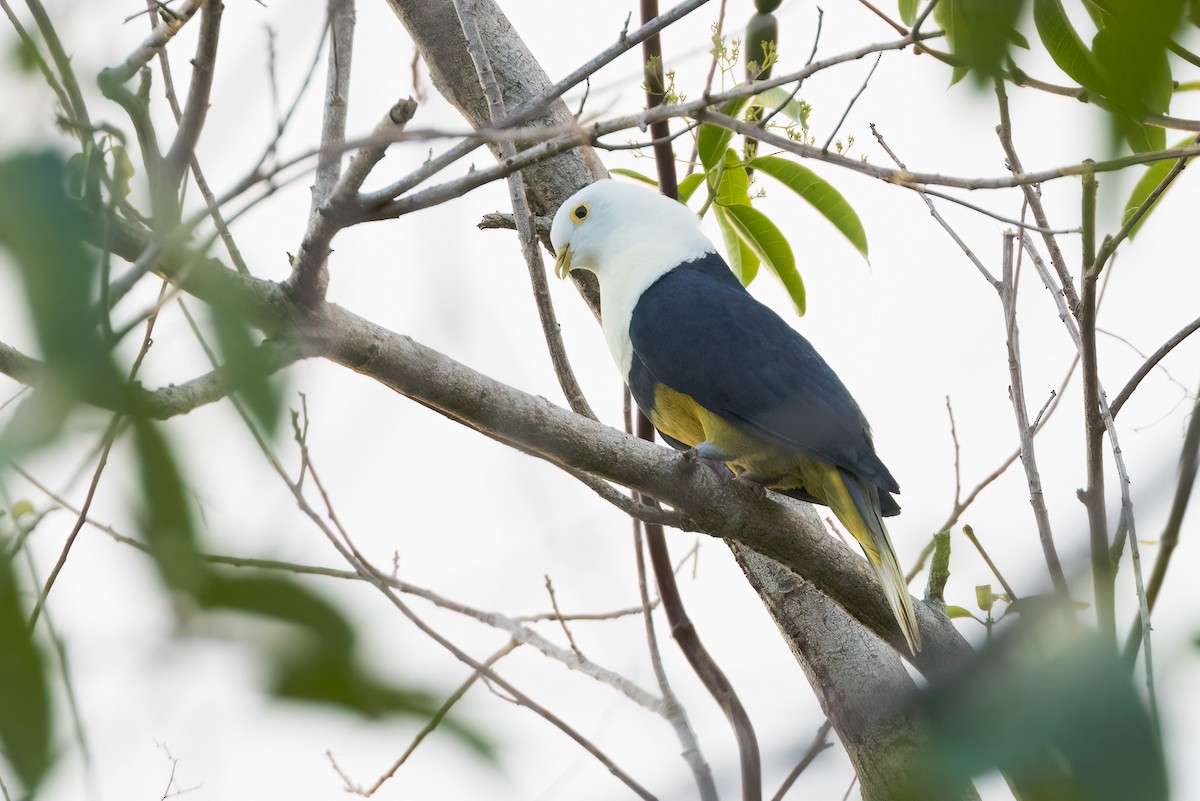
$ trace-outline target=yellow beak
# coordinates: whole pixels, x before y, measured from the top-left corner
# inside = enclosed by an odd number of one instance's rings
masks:
[[[572,257],[572,253],[569,245],[564,245],[557,255],[555,263],[555,275],[560,279],[566,278],[571,268],[570,266]]]

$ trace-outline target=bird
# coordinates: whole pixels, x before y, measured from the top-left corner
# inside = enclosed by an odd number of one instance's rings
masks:
[[[745,289],[703,231],[698,216],[681,203],[643,185],[603,178],[575,192],[556,212],[549,232],[559,279],[576,269],[594,273],[599,285],[602,331],[612,356],[641,411],[670,445],[706,462],[723,464],[740,480],[829,507],[862,548],[913,655],[920,649],[920,636],[912,601],[883,517],[898,514],[898,483],[876,453],[866,418],[842,381],[806,338]]]

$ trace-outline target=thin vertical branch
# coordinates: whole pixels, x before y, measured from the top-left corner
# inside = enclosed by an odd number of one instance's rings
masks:
[[[1086,174],[1082,182],[1082,252],[1081,281],[1082,293],[1078,313],[1082,366],[1087,485],[1080,495],[1088,514],[1097,626],[1102,638],[1115,650],[1116,636],[1114,584],[1115,575],[1109,560],[1109,545],[1104,490],[1104,473],[1103,452],[1104,426],[1100,413],[1098,365],[1096,348],[1097,274],[1093,268],[1096,260],[1096,206],[1097,184],[1094,174]]]
[[[660,193],[675,199],[678,194],[673,146],[670,137],[669,121],[665,119],[651,123],[649,127],[652,140]],[[642,43],[643,61],[646,89],[647,108],[652,108],[666,103],[665,78],[660,35],[656,34],[649,37]],[[641,0],[641,13],[643,26],[658,16],[658,0]]]
[[[1191,418],[1184,440],[1180,462],[1179,475],[1169,516],[1160,540],[1160,547],[1147,588],[1147,608],[1152,611],[1162,586],[1168,565],[1178,543],[1182,522],[1188,506],[1197,475],[1198,459],[1200,455],[1200,400],[1192,406]],[[1143,626],[1140,617],[1134,624],[1126,644],[1125,653],[1127,660],[1132,664],[1136,657],[1142,640]]]
[[[191,62],[193,70],[186,101],[181,115],[177,120],[179,124],[175,138],[164,160],[164,181],[171,186],[178,186],[191,161],[208,112],[219,38],[221,21],[224,5],[222,0],[209,0],[202,9],[199,37],[195,54]]]
[[[534,228],[534,219],[524,181],[519,172],[513,172],[507,179],[518,237],[529,274],[540,322],[557,379],[572,410],[593,420],[597,419],[578,382],[569,361],[551,298],[544,264]],[[478,28],[473,0],[453,0],[467,43],[467,47],[489,107],[492,124],[507,118],[506,106]],[[516,154],[515,145],[511,139],[500,142],[501,159],[510,159]]]
[[[1016,320],[1016,300],[1019,270],[1014,264],[1013,240],[1017,237],[1014,232],[1009,231],[1004,233],[1002,278],[997,288],[1004,314],[1010,379],[1010,398],[1016,420],[1023,464],[1030,493],[1030,499],[1048,571],[1056,591],[1063,601],[1070,597],[1064,572],[1055,546],[1034,449],[1032,431],[1027,411],[1019,344],[1019,332]]]
[[[717,801],[718,796],[711,768],[704,757],[684,707],[679,701],[670,684],[662,662],[647,584],[645,560],[643,550],[642,521],[632,517],[634,543],[640,600],[642,605],[650,661],[660,690],[665,715],[675,729],[683,750],[682,755],[691,770],[702,801]],[[624,421],[626,433],[633,433],[633,408],[631,392],[626,388],[624,392]]]
[[[1097,378],[1096,383],[1099,408],[1103,425],[1107,433],[1117,474],[1121,497],[1121,517],[1118,528],[1127,530],[1127,539],[1130,545],[1132,568],[1139,608],[1139,616],[1144,632],[1146,675],[1148,698],[1152,716],[1158,720],[1157,703],[1150,638],[1150,611],[1143,580],[1130,487],[1130,482],[1111,411],[1104,388]],[[1043,280],[1059,308],[1059,315],[1074,343],[1078,352],[1082,353],[1082,344],[1080,332],[1066,305],[1063,295],[1054,284],[1053,277],[1035,249],[1030,237],[1026,233],[1023,239],[1024,250],[1029,253]]]
[[[1071,279],[1070,272],[1054,234],[1048,232],[1051,228],[1041,200],[1040,188],[1036,185],[1022,182],[1021,188],[1027,203],[1041,232],[1052,264],[1058,276],[1067,305],[1072,314],[1077,314],[1080,300]],[[996,79],[995,89],[998,100],[1001,122],[996,131],[1007,158],[1009,170],[1016,176],[1025,172],[1013,144],[1012,133],[1007,94],[1002,80]]]
[[[649,554],[673,636],[696,673],[725,714],[733,729],[738,745],[741,768],[742,796],[745,801],[760,801],[762,794],[761,762],[757,740],[752,723],[730,682],[704,646],[683,605],[673,573],[664,532],[662,526],[645,524]],[[650,129],[660,192],[669,198],[678,198],[678,188],[674,154],[668,120],[651,123]],[[652,108],[666,102],[663,59],[660,36],[654,34],[643,43],[647,107]],[[654,427],[643,414],[637,415],[637,435],[652,442],[655,435]],[[642,23],[646,24],[658,15],[658,0],[641,0]]]
[[[341,172],[349,98],[349,89],[353,50],[353,37],[356,18],[354,0],[329,0],[329,41],[327,77],[320,150],[312,192],[310,220],[323,213],[337,185]],[[294,296],[301,305],[312,306],[324,301],[329,279],[327,255],[297,263],[288,282]]]

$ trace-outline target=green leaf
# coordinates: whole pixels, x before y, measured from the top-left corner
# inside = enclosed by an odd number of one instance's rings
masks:
[[[955,69],[952,83],[960,79],[965,70],[971,72],[981,84],[990,82],[993,77],[999,75],[1008,58],[1008,53],[1013,41],[1014,25],[1020,14],[1025,0],[940,0],[933,10],[934,18],[943,28],[951,50],[965,65]]]
[[[141,472],[141,483],[144,501],[141,523],[142,533],[166,586],[194,596],[201,591],[206,580],[206,569],[197,547],[194,526],[181,475],[167,444],[154,423],[145,419],[134,419],[134,431]]]
[[[780,181],[802,197],[827,219],[849,240],[865,259],[869,258],[868,242],[861,220],[847,201],[834,187],[807,168],[791,160],[775,156],[761,156],[752,160],[749,166]]]
[[[785,237],[766,215],[751,206],[732,205],[722,207],[726,212],[731,223],[738,235],[760,260],[773,270],[780,279],[792,300],[799,315],[805,314],[806,302],[804,284],[796,268],[793,252]]]
[[[964,607],[953,605],[947,605],[945,608],[945,612],[950,619],[969,618],[978,621],[979,619],[971,612]]]
[[[995,603],[995,596],[989,583],[984,585],[977,585],[975,589],[977,603],[979,608],[984,611],[989,611]]]
[[[686,204],[690,199],[695,190],[705,182],[705,173],[701,172],[695,172],[686,176],[678,182],[677,192],[679,201]]]
[[[633,170],[624,168],[614,168],[609,170],[609,174],[620,175],[648,184],[657,188],[658,184],[657,180]]]
[[[130,191],[131,180],[135,174],[135,170],[126,150],[122,145],[114,145],[110,150],[113,160],[113,190],[114,198],[119,201],[127,197]]]
[[[0,555],[0,643],[2,647],[0,658],[0,751],[24,786],[26,796],[32,799],[51,765],[51,702],[46,673],[47,667],[27,625],[28,615],[23,605],[10,558]],[[7,543],[0,543],[4,553],[11,551]]]
[[[1139,153],[1147,153],[1165,149],[1165,129],[1155,126],[1143,124],[1123,114],[1115,113],[1112,117],[1116,131],[1130,146],[1133,151]]]
[[[899,14],[902,22],[907,26],[911,26],[915,23],[918,4],[918,0],[899,0],[898,6]]]
[[[734,205],[750,205],[749,186],[749,177],[745,167],[734,150],[728,149],[725,154],[724,169],[715,169],[709,174],[710,181],[719,179],[720,183],[716,187],[714,202],[719,205],[725,206]]]
[[[807,128],[811,108],[805,101],[791,97],[792,93],[780,87],[776,87],[762,92],[755,96],[753,100],[754,104],[762,108],[773,110],[780,108],[780,113],[792,120],[801,124],[802,128]]]
[[[1085,88],[1095,91],[1101,90],[1097,69],[1091,53],[1070,22],[1060,0],[1034,0],[1034,22],[1040,38],[1047,51],[1058,67],[1071,78]]]
[[[280,394],[271,379],[271,369],[248,324],[228,303],[218,303],[210,306],[218,345],[224,361],[224,369],[228,371],[232,384],[268,435],[273,432],[280,417],[282,402]]]
[[[1127,224],[1134,214],[1168,175],[1177,162],[1173,161],[1159,161],[1151,164],[1133,188],[1125,204],[1122,219],[1122,225]],[[1166,193],[1172,187],[1168,187],[1158,199],[1131,229],[1129,236],[1132,240]],[[1174,149],[1192,144],[1193,137],[1188,137],[1173,145]]]
[[[1146,113],[1165,113],[1168,109],[1172,92],[1172,81],[1167,49],[1173,32],[1181,20],[1184,0],[1157,0],[1149,4],[1141,0],[1106,0],[1104,23],[1093,40],[1093,53],[1101,71],[1103,92],[1119,111],[1138,120]]]
[[[761,261],[739,235],[737,230],[728,213],[723,207],[714,205],[713,209],[715,217],[722,232],[731,269],[738,278],[745,287],[755,279]]]
[[[717,166],[724,157],[725,152],[728,148],[734,133],[730,130],[713,124],[705,123],[699,127],[697,135],[697,152],[706,171]],[[729,101],[721,110],[723,114],[736,117],[749,101],[749,96]]]
[[[72,403],[83,396],[119,409],[128,392],[99,333],[100,320],[94,296],[96,262],[82,246],[88,223],[79,207],[67,194],[67,173],[63,161],[54,153],[18,154],[0,163],[0,245],[10,253],[24,282],[27,309],[31,312],[40,347],[50,372],[50,380],[41,390],[42,409],[37,414],[43,424],[36,437],[12,427],[4,434],[7,447],[33,447],[56,435]]]

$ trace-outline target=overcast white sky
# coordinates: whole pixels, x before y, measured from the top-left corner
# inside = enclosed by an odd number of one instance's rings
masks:
[[[370,785],[407,745],[420,722],[374,723],[264,699],[262,670],[248,648],[199,636],[173,639],[174,620],[144,556],[86,529],[50,598],[49,613],[70,648],[70,667],[92,757],[86,768],[64,718],[58,731],[63,754],[44,798],[158,799],[176,758],[175,780],[193,799],[328,798],[342,795],[325,750],[360,784]],[[485,439],[339,367],[307,362],[285,372],[289,398],[305,392],[312,419],[310,447],[342,518],[364,551],[384,565],[398,552],[400,576],[477,607],[520,615],[548,608],[543,575],[552,576],[563,611],[599,611],[630,606],[637,598],[629,523],[565,473]],[[873,423],[878,451],[899,480],[904,511],[889,527],[906,566],[952,508],[955,469],[944,398],[955,406],[964,490],[995,468],[1016,446],[999,303],[989,287],[911,192],[816,164],[858,210],[871,241],[870,265],[813,211],[769,183],[763,207],[790,236],[809,292],[809,313],[794,322],[837,370]],[[563,402],[546,357],[515,236],[473,227],[483,213],[506,209],[507,191],[499,183],[422,213],[341,233],[331,265],[330,299],[523,390]],[[732,680],[757,724],[770,793],[824,720],[803,676],[721,543],[677,532],[669,540],[677,556],[699,541],[698,569],[682,576],[684,597],[705,641]],[[623,797],[620,785],[559,731],[476,686],[457,712],[500,742],[500,765],[483,765],[447,736],[431,737],[379,798],[597,799]],[[339,566],[336,554],[300,514],[228,404],[218,404],[164,425],[189,470],[210,550]],[[873,163],[888,163],[867,129],[872,121],[911,168],[965,176],[1004,175],[994,99],[963,84],[950,87],[947,67],[907,52],[888,54],[838,134]],[[1100,317],[1107,335],[1100,341],[1103,382],[1113,393],[1157,346],[1200,312],[1199,185],[1189,170],[1140,234],[1117,258]],[[215,188],[229,187],[253,164],[272,131],[264,29],[276,28],[281,93],[290,98],[317,42],[324,3],[228,0],[213,104],[198,156]],[[669,726],[598,684],[524,648],[502,662],[502,673],[560,713],[663,799],[689,797],[690,779]],[[1195,513],[1186,524],[1155,620],[1156,675],[1177,798],[1200,797],[1200,768],[1188,760],[1200,743],[1200,656],[1190,642],[1200,630],[1200,588],[1191,576],[1200,554]],[[1166,516],[1189,394],[1200,381],[1200,342],[1181,346],[1135,395],[1120,419],[1147,565]],[[362,657],[385,675],[450,692],[469,672],[413,629],[368,587],[319,582],[360,624]],[[635,3],[501,3],[553,80],[614,41]],[[394,100],[412,93],[411,44],[383,0],[360,1],[348,130],[365,134]],[[126,127],[118,109],[99,98],[90,76],[123,58],[146,35],[145,19],[120,23],[140,2],[46,2],[89,94],[93,116]],[[1014,139],[1027,169],[1041,169],[1105,154],[1103,119],[1094,109],[1059,98],[1013,90]],[[965,516],[1019,593],[1043,590],[1045,571],[1019,465],[988,489]],[[1037,445],[1052,523],[1064,558],[1083,569],[1087,538],[1083,507],[1074,499],[1084,471],[1077,381]],[[1030,271],[1022,284],[1020,317],[1029,404],[1036,409],[1060,383],[1074,353],[1050,297]],[[282,280],[303,232],[310,198],[303,180],[237,221],[237,241],[256,275]],[[589,398],[603,420],[619,426],[621,388],[594,320],[568,282],[552,287],[567,344]],[[4,73],[0,85],[9,113],[0,129],[0,154],[34,143],[69,146],[51,127],[53,106],[48,90]],[[653,688],[638,618],[573,626],[581,650],[598,662]],[[664,658],[718,776],[733,786],[736,752],[723,719],[669,643]],[[142,378],[150,386],[185,380],[207,369],[180,314],[162,317]],[[683,90],[694,96],[703,81],[714,2],[668,32],[663,48]],[[828,71],[805,85],[815,134],[822,142],[872,65],[862,60]],[[827,2],[819,56],[894,37],[893,32],[853,0]],[[99,491],[92,516],[133,534],[136,481],[127,447],[119,444]],[[587,109],[602,114],[641,107],[639,55],[632,52],[595,77]],[[80,415],[73,444],[32,459],[27,468],[62,489],[105,419]],[[816,5],[790,0],[781,8],[781,70],[804,63],[815,33]],[[1003,223],[942,203],[943,214],[991,269],[998,270]],[[845,753],[834,747],[803,776],[794,797],[840,799],[852,776]],[[948,601],[974,608],[974,585],[994,582],[965,539],[956,534]],[[0,340],[35,353],[11,269],[0,269]],[[504,643],[502,633],[430,611],[439,628],[481,658]],[[54,561],[73,520],[60,511],[31,540],[42,576]],[[283,144],[285,156],[317,143],[320,91],[309,96]],[[1063,179],[1044,190],[1054,226],[1078,224],[1078,182]],[[1113,230],[1135,172],[1101,178],[1102,230]],[[393,147],[374,182],[399,177],[446,143]],[[462,120],[434,94],[412,124],[462,130]],[[756,296],[789,315],[783,291],[766,273],[751,287]],[[969,200],[1017,216],[1018,193],[974,193]],[[1118,578],[1122,627],[1136,609],[1127,558]],[[186,84],[193,30],[172,48],[176,83]],[[1036,47],[1021,62],[1049,81],[1062,78]],[[741,27],[753,9],[750,0],[729,0],[730,27]],[[650,160],[614,152],[604,162],[652,172]],[[33,489],[6,475],[9,492],[45,504]],[[149,286],[120,309],[135,314],[157,289]],[[296,449],[282,436],[277,447],[294,466]],[[1180,116],[1200,116],[1193,100],[1171,110]],[[1077,259],[1077,239],[1063,237],[1068,259]],[[86,486],[76,482],[67,494],[78,503]],[[17,387],[0,377],[0,398]]]

